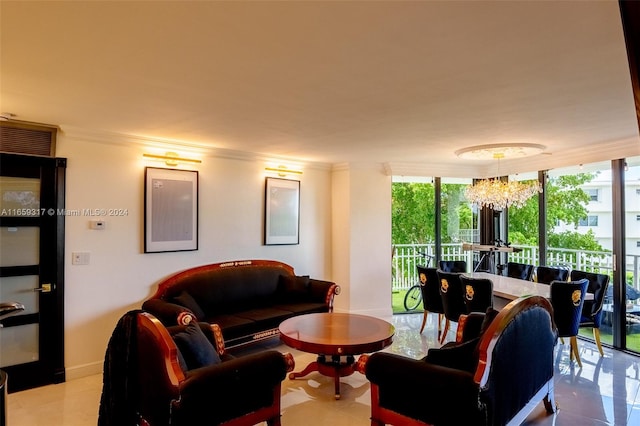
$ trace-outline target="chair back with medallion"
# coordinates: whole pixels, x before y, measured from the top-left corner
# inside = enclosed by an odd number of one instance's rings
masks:
[[[467,309],[467,313],[476,312],[486,312],[487,308],[493,307],[493,282],[487,278],[473,278],[463,275],[460,277],[464,293],[464,301]]]
[[[427,322],[428,312],[438,313],[438,338],[441,334],[441,318],[444,313],[442,299],[440,295],[438,274],[436,268],[430,268],[418,265],[417,264],[417,269],[422,296],[424,310],[423,315],[423,319],[420,331],[422,333]]]

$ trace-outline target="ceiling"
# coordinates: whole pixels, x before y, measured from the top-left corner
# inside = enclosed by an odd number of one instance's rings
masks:
[[[66,134],[88,132],[166,141],[208,150],[214,155],[256,155],[323,165],[378,163],[390,174],[479,177],[497,173],[495,160],[478,161],[458,159],[454,151],[474,145],[493,143],[532,143],[546,145],[544,153],[520,160],[501,160],[502,173],[521,172],[640,155],[640,139],[617,0],[592,2],[443,2],[356,1],[344,2],[212,2],[108,2],[86,1],[64,2],[0,2],[0,111],[16,114],[15,119],[58,125]]]

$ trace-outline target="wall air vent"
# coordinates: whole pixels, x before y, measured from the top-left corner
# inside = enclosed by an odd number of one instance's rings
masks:
[[[57,128],[53,126],[17,121],[0,121],[0,152],[55,157],[55,145],[57,132]]]

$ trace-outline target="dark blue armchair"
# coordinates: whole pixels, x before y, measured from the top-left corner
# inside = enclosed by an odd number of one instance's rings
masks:
[[[553,353],[557,339],[555,326],[552,320],[552,309],[548,300],[537,295],[512,300],[481,332],[479,337],[460,344],[430,351],[425,358],[417,360],[386,352],[374,353],[360,363],[371,385],[371,424],[377,426],[386,424],[405,425],[500,425],[521,423],[542,399],[548,412],[555,412]]]

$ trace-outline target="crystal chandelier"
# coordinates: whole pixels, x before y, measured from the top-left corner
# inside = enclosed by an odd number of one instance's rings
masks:
[[[542,192],[542,188],[539,182],[526,183],[515,181],[503,181],[497,178],[492,179],[484,179],[477,182],[472,186],[467,187],[465,191],[465,195],[468,201],[481,207],[489,207],[495,210],[503,210],[504,208],[513,207],[519,208],[523,206],[527,200],[536,194]]]
[[[522,208],[527,200],[536,194],[542,192],[542,187],[538,181],[527,182],[511,181],[504,181],[498,178],[478,180],[473,186],[466,187],[465,194],[468,201],[481,207],[488,207],[494,210],[501,210],[511,207]],[[545,146],[533,144],[496,144],[492,145],[481,145],[463,149],[456,152],[459,157],[469,159],[498,159],[498,176],[500,175],[499,171],[500,159],[510,157],[522,157],[536,154],[544,150]]]

